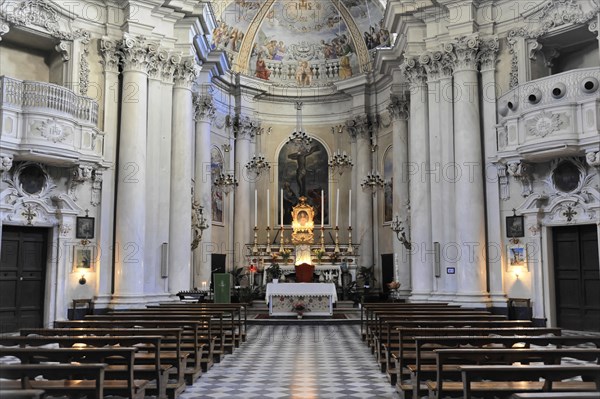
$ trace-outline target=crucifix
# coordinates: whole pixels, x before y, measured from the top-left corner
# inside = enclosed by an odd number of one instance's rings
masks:
[[[24,211],[20,214],[27,219],[27,225],[32,225],[32,221],[37,215],[37,213],[32,210],[31,205],[27,205],[26,207],[26,211]]]

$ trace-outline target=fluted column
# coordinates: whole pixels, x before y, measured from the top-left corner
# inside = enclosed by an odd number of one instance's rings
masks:
[[[503,273],[503,261],[506,252],[502,235],[502,218],[500,212],[500,192],[498,170],[499,166],[487,160],[496,155],[496,131],[495,126],[497,118],[496,111],[496,85],[495,76],[497,55],[499,44],[497,37],[482,41],[478,57],[480,65],[482,84],[482,106],[483,118],[486,122],[483,126],[484,145],[486,202],[487,238],[488,247],[487,252],[490,296],[494,307],[506,307],[506,294],[504,290]]]
[[[173,98],[172,137],[171,158],[171,182],[169,240],[169,293],[174,294],[182,290],[187,290],[191,288],[191,252],[192,234],[191,230],[192,216],[192,198],[191,193],[193,158],[194,111],[191,87],[197,75],[197,69],[194,58],[186,57],[175,67]]]
[[[411,269],[412,289],[411,300],[416,301],[428,299],[433,287],[433,253],[431,219],[431,195],[429,183],[429,175],[425,172],[429,166],[428,108],[428,96],[424,68],[414,59],[408,58],[402,68],[410,84],[411,99],[410,104],[409,143],[410,235],[413,247],[411,254]]]
[[[100,250],[99,266],[97,270],[95,306],[100,309],[108,306],[112,290],[113,250],[113,226],[115,207],[114,200],[115,172],[116,168],[107,168],[102,174],[100,202],[102,206],[98,206],[97,213],[98,232],[97,241]],[[108,132],[104,140],[104,153],[105,161],[115,163],[117,151],[118,114],[119,104],[118,100],[119,58],[115,40],[101,39],[100,44],[101,62],[104,68],[104,108],[103,131]]]
[[[256,122],[252,121],[246,116],[240,116],[235,131],[236,136],[235,145],[235,160],[236,176],[239,181],[239,185],[235,191],[234,204],[234,217],[233,221],[234,227],[234,269],[243,260],[245,245],[252,242],[251,238],[253,226],[251,225],[253,204],[254,199],[252,191],[254,182],[247,176],[245,166],[252,156],[253,143],[258,125]]]
[[[164,132],[161,124],[165,109],[162,101],[153,101],[153,99],[162,98],[162,67],[163,61],[169,54],[152,43],[149,47],[148,86],[148,111],[147,115],[148,125],[146,170],[149,176],[159,176],[161,164],[157,161],[160,157],[161,137]],[[159,195],[166,181],[155,178],[148,178],[146,186],[146,205],[147,209],[146,218],[145,251],[144,255],[145,269],[145,293],[155,295],[162,291],[161,282],[161,241],[160,237],[162,230],[161,222],[157,216],[164,210],[160,208]],[[171,116],[169,111],[166,115]]]
[[[355,216],[355,222],[352,226],[353,230],[352,238],[355,243],[360,244],[359,251],[360,256],[357,266],[374,267],[373,228],[373,193],[369,190],[365,190],[357,189],[355,194],[356,202],[355,209],[359,210]],[[353,119],[346,122],[346,126],[352,140],[356,142],[356,160],[354,168],[357,178],[357,187],[368,174],[372,172],[371,145],[370,141],[371,133],[371,125],[367,115],[360,115]],[[379,282],[380,278],[376,276]]]
[[[145,203],[146,187],[146,150],[148,85],[147,78],[148,56],[147,45],[127,35],[119,46],[123,67],[120,140],[119,145],[115,231],[115,286],[113,300],[113,307],[126,307],[143,302],[144,257],[145,249],[145,227],[146,207]]]
[[[485,213],[481,140],[478,79],[476,56],[480,41],[477,37],[463,37],[445,47],[446,51],[454,57],[454,86],[455,158],[457,167],[461,174],[456,180],[456,192],[460,194],[461,200],[456,202],[456,213],[457,226],[456,233],[461,255],[457,265],[458,289],[455,300],[460,303],[467,303],[472,306],[484,305],[487,300],[486,274]]]
[[[408,153],[408,126],[409,110],[408,93],[395,93],[391,95],[388,110],[392,118],[392,126],[393,172],[393,214],[395,218],[396,214],[403,225],[406,237],[410,242],[409,227],[409,183],[408,168],[409,164]],[[410,296],[411,286],[410,251],[395,237],[393,238],[394,258],[394,280],[401,283],[399,292],[402,297],[406,297]]]
[[[441,105],[440,84],[440,66],[441,52],[424,53],[419,59],[420,64],[424,67],[427,73],[428,107],[428,115],[429,161],[428,166],[423,167],[423,171],[429,180],[431,204],[431,222],[443,220],[445,198],[442,198],[442,181],[441,177],[442,161],[442,125],[439,117]],[[444,232],[443,228],[432,229],[431,236],[432,243],[431,249],[434,250],[434,241],[444,246]],[[436,295],[443,290],[444,286],[440,278],[434,274],[432,281],[432,294]],[[433,261],[435,262],[435,253]],[[433,266],[435,271],[435,263]]]
[[[215,108],[212,101],[212,97],[207,94],[194,96],[195,118],[195,172],[194,201],[204,208],[203,215],[208,225],[207,229],[203,231],[201,240],[197,242],[197,246],[194,250],[194,286],[201,287],[201,282],[206,281],[210,281],[211,275],[211,255],[213,250],[212,239],[212,232],[211,219],[212,215],[211,208],[212,203],[211,196],[211,141],[210,134],[212,121],[215,115]]]

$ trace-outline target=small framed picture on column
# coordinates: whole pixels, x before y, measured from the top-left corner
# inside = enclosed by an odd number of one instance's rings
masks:
[[[76,224],[76,238],[81,239],[90,239],[94,238],[95,224],[95,218],[91,217],[77,217]]]

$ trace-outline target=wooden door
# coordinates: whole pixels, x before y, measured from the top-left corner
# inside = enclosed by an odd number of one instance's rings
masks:
[[[600,269],[598,251],[598,240],[597,229],[595,225],[583,225],[581,226],[557,227],[553,229],[554,264],[556,299],[556,310],[558,326],[567,329],[591,331],[600,331]]]
[[[10,226],[3,226],[0,271],[0,333],[16,331],[20,328],[34,328],[43,326],[44,293],[45,285],[47,245],[47,229]]]

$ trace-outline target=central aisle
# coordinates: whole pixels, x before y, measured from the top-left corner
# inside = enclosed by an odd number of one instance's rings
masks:
[[[383,374],[378,369],[375,361],[369,350],[360,339],[359,325],[278,325],[276,326],[252,326],[248,328],[247,341],[232,355],[227,355],[223,361],[204,374],[193,386],[189,386],[180,398],[185,399],[210,398],[312,398],[367,398],[396,399],[398,396]]]

